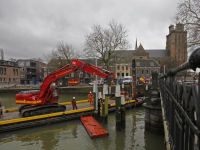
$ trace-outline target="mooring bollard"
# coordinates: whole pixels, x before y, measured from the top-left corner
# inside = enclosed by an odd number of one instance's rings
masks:
[[[143,105],[145,108],[145,129],[158,134],[164,134],[163,124],[162,115],[162,111],[160,99],[160,92],[158,86],[158,75],[157,71],[152,71],[152,86],[149,92],[148,96],[149,97],[145,99],[146,104],[145,102]]]

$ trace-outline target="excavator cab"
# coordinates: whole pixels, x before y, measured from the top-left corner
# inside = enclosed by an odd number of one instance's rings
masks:
[[[58,100],[58,90],[55,86],[53,93],[53,98],[54,100]]]

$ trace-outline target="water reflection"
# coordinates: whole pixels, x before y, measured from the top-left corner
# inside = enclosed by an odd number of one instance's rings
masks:
[[[17,147],[29,147],[31,146],[36,147],[40,147],[40,149],[57,149],[55,148],[59,145],[59,141],[63,139],[66,139],[77,138],[77,127],[79,124],[70,125],[64,126],[64,123],[60,123],[62,124],[54,125],[56,124],[49,126],[51,125],[36,128],[30,129],[20,130],[15,132],[15,134],[11,133],[4,133],[0,135],[0,145],[4,146],[2,147],[0,146],[1,149],[5,148],[4,145],[7,147],[8,145],[6,144],[13,144],[17,142],[18,143],[22,143]]]

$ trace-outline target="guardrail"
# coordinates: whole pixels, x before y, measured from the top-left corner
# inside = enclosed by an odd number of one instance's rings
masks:
[[[178,72],[184,71],[188,69],[192,69],[195,71],[200,65],[200,48],[197,48],[191,55],[188,62],[181,65],[176,68],[169,71],[164,75],[159,78],[159,85],[161,93],[161,99],[163,104],[164,112],[164,118],[166,119],[168,128],[169,140],[167,144],[170,144],[170,149],[177,150],[195,150],[200,148],[200,87],[194,84],[190,85],[186,85],[184,82],[180,83],[175,81],[175,77]],[[198,79],[198,84],[200,81],[200,73]]]

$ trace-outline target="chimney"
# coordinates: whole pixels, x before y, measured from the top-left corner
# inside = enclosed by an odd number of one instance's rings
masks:
[[[4,60],[4,53],[3,49],[0,49],[0,60]]]

